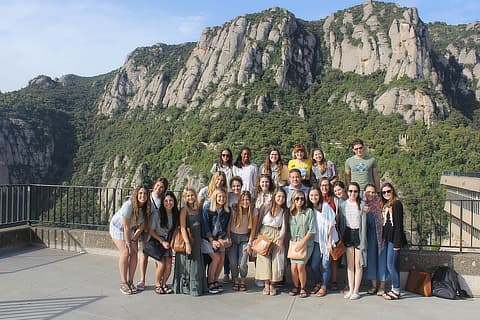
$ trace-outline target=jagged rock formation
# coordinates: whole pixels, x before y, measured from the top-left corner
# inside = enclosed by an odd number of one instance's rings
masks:
[[[229,99],[244,87],[267,76],[274,80],[277,86],[283,89],[300,86],[304,88],[313,82],[313,68],[316,39],[313,34],[302,29],[293,15],[284,9],[274,8],[254,17],[241,16],[220,27],[205,29],[195,47],[174,79],[166,76],[161,65],[155,75],[148,77],[148,68],[144,65],[138,65],[135,52],[130,57],[109,86],[99,104],[99,112],[111,116],[114,112],[123,108],[133,109],[139,107],[145,108],[160,105],[164,107],[174,106],[189,109],[195,108],[203,104],[205,108],[214,108],[225,104],[243,106],[245,102]],[[267,109],[262,100],[257,96],[254,100],[260,111]],[[151,50],[166,50],[155,47]]]
[[[52,166],[52,157],[55,145],[52,137],[39,137],[31,126],[21,119],[8,118],[0,121],[0,148],[3,152],[0,152],[0,184],[6,184],[44,182]]]

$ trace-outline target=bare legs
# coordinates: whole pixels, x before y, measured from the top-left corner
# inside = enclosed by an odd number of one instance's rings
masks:
[[[348,282],[350,290],[348,296],[349,297],[354,294],[358,296],[359,292],[363,271],[361,264],[361,251],[352,247],[347,247],[346,253],[347,257],[347,274]]]

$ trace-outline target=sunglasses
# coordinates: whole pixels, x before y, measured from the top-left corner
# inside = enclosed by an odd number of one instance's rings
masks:
[[[354,148],[353,150],[358,151],[358,150],[362,150],[364,148],[362,147],[356,147],[358,148]]]
[[[391,188],[390,190],[386,190],[382,191],[382,194],[388,194],[392,193],[392,192]]]
[[[348,190],[349,193],[357,193],[360,191],[356,190]]]
[[[295,201],[305,201],[305,198],[301,197],[298,197],[293,200]]]
[[[228,154],[221,154],[222,158],[223,157],[229,158],[231,156]]]

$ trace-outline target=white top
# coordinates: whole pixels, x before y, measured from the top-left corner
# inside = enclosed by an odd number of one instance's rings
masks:
[[[122,219],[124,217],[130,219],[133,217],[133,207],[130,199],[125,202],[124,202],[122,206],[115,214],[112,218],[112,222],[111,220],[112,225],[122,230],[123,230],[123,226]],[[130,225],[130,227],[135,227],[143,223],[144,221],[144,217],[143,210],[140,210],[138,219],[139,220],[135,223],[132,218]]]
[[[253,194],[254,186],[257,178],[258,168],[256,164],[252,162],[248,165],[241,168],[236,167],[238,166],[233,166],[233,175],[235,176],[239,176],[242,178],[243,184],[242,191],[246,190]]]
[[[349,200],[347,200],[345,205],[346,213],[345,211],[346,226],[350,228],[351,229],[359,229],[360,225],[360,209],[358,208],[358,204]]]

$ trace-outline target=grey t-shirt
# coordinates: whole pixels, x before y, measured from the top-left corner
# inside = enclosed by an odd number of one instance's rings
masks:
[[[345,170],[349,169],[351,173],[351,177],[350,181],[356,182],[360,185],[360,189],[363,190],[366,184],[369,183],[375,184],[373,173],[373,169],[377,167],[377,162],[375,158],[368,156],[362,158],[358,158],[353,156],[346,160],[345,165]]]

